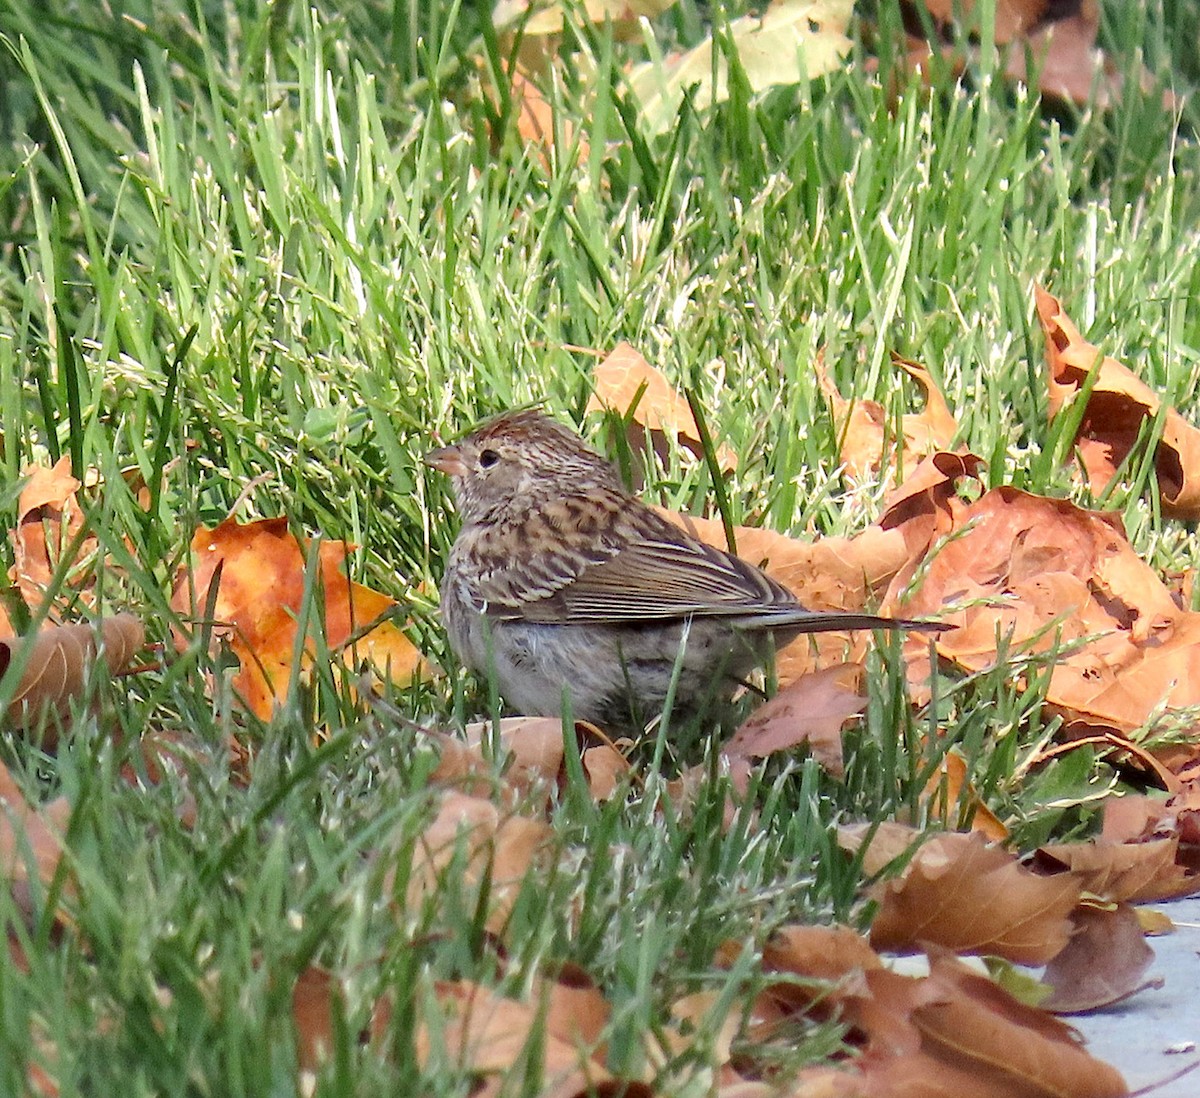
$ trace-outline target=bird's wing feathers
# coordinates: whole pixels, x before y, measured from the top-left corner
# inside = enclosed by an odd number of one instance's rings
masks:
[[[609,537],[590,531],[583,537],[568,536],[580,528],[569,498],[546,507],[538,518],[555,531],[556,553],[529,553],[489,569],[481,590],[488,615],[540,622],[577,624],[664,620],[695,615],[741,615],[801,610],[793,595],[752,565],[697,540],[639,504],[610,515]]]

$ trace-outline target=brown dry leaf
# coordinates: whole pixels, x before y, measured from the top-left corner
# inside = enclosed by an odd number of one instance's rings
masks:
[[[171,607],[194,620],[200,617],[208,603],[210,585],[220,568],[220,588],[215,602],[216,635],[228,634],[231,647],[242,663],[233,684],[253,713],[268,720],[277,704],[286,697],[297,637],[297,620],[304,598],[306,549],[288,531],[286,519],[268,519],[242,525],[231,517],[212,530],[199,526],[192,540],[192,567],[182,566],[175,579]],[[332,649],[346,643],[352,635],[394,610],[395,600],[349,580],[342,570],[347,548],[343,542],[325,541],[319,548],[326,640]],[[343,654],[348,666],[367,660],[376,671],[398,684],[407,684],[422,672],[422,657],[393,621],[384,619],[359,638]],[[311,661],[311,642],[305,637],[304,667]],[[186,647],[186,638],[177,637],[179,647]]]
[[[645,432],[649,432],[656,452],[661,459],[666,459],[666,438],[673,438],[699,458],[704,458],[699,429],[687,400],[678,393],[661,372],[649,364],[637,350],[626,342],[621,342],[593,370],[593,391],[586,408],[586,412],[601,412],[609,408],[629,421],[630,445],[635,451],[645,448]],[[715,444],[717,465],[725,473],[737,468],[737,457],[726,444]]]
[[[611,1016],[611,1007],[587,971],[575,964],[565,964],[557,973],[553,980],[539,980],[539,989],[547,1004],[545,1020],[548,1034],[572,1046],[593,1049],[598,1059],[602,1059],[604,1050],[600,1043],[601,1035]]]
[[[522,792],[528,794],[540,786],[549,789],[560,787],[566,779],[562,720],[556,718],[518,716],[500,719],[497,744],[512,757],[504,778]],[[604,740],[603,734],[588,722],[577,721],[574,730],[575,742],[591,792],[597,801],[603,801],[614,793],[620,780],[632,768],[615,743],[603,742],[584,748],[584,744]],[[490,743],[493,734],[492,721],[469,723],[465,730],[468,745],[477,750],[486,741]]]
[[[861,863],[865,875],[870,877],[879,873],[896,860],[912,852],[915,846],[928,837],[927,833],[894,820],[882,820],[878,825],[866,823],[840,825],[837,830],[838,847],[853,855],[858,853],[864,842],[869,842],[862,856]]]
[[[729,758],[760,758],[807,743],[815,759],[827,771],[838,778],[844,776],[841,731],[848,720],[861,714],[868,700],[859,692],[864,668],[859,664],[839,664],[798,678],[753,713],[741,726],[721,751]]]
[[[334,1002],[338,1002],[338,1011],[345,1015],[345,996],[340,982],[328,970],[311,964],[298,975],[292,989],[292,1015],[295,1032],[298,1065],[302,1072],[315,1072],[327,1061],[334,1048]],[[390,1019],[391,1005],[385,998],[374,1004],[370,1022],[360,1040],[380,1041]]]
[[[1046,872],[1070,871],[1084,891],[1112,902],[1148,902],[1188,895],[1200,889],[1200,876],[1178,863],[1179,839],[1175,836],[1137,842],[1118,843],[1102,838],[1088,842],[1049,844],[1037,850],[1035,867]]]
[[[920,414],[905,414],[900,421],[900,438],[894,438],[894,425],[885,407],[873,400],[846,400],[825,368],[824,357],[821,353],[814,364],[820,386],[828,404],[841,447],[841,460],[849,476],[858,481],[877,480],[880,470],[886,467],[892,470],[891,480],[898,485],[907,482],[920,462],[934,453],[947,450],[958,431],[958,426],[939,388],[923,366],[896,355],[892,355],[892,362],[919,383],[925,393],[926,407]]]
[[[1200,614],[1180,611],[1154,571],[1134,554],[1116,515],[1083,510],[1067,501],[1031,495],[1010,487],[999,487],[952,512],[954,535],[926,565],[919,591],[900,609],[909,616],[937,615],[959,627],[935,638],[938,655],[972,672],[994,666],[999,642],[1013,652],[1042,654],[1052,668],[1046,703],[1070,720],[1082,721],[1094,731],[1132,732],[1144,727],[1162,706],[1177,708],[1200,704]],[[1137,755],[1127,739],[1113,740]],[[964,608],[947,614],[953,604]]]
[[[896,1095],[947,1098],[1051,1098],[1116,1096],[1128,1093],[1117,1071],[1087,1055],[1075,1030],[1037,1008],[1024,1005],[986,977],[974,973],[944,949],[929,947],[930,976],[913,978],[888,970],[860,937],[849,929],[792,927],[772,940],[764,951],[764,973],[782,972],[802,979],[771,986],[762,998],[772,999],[787,1012],[839,1017],[867,1047],[852,1065],[858,1072],[844,1082],[848,1089],[818,1090],[822,1094],[853,1094],[870,1098],[892,1098]],[[802,981],[807,978],[818,982],[809,990]],[[825,1086],[844,1084],[826,1079]]]
[[[651,1089],[638,1081],[615,1079],[582,1044],[543,1029],[543,1010],[536,1004],[527,1004],[502,996],[473,982],[440,982],[436,989],[437,1002],[445,1014],[436,1032],[423,1025],[415,1037],[418,1062],[425,1065],[435,1053],[480,1077],[484,1089],[473,1089],[472,1094],[491,1095],[527,1056],[539,1056],[543,1083],[542,1098],[618,1098],[653,1098]]]
[[[836,981],[855,971],[865,971],[882,967],[882,961],[863,935],[847,926],[828,926],[787,925],[774,932],[764,947],[762,965],[764,972],[784,972],[820,981]]]
[[[23,727],[48,710],[66,714],[72,700],[83,693],[89,671],[100,653],[111,675],[120,671],[143,645],[145,637],[142,622],[132,614],[122,613],[101,621],[98,628],[85,624],[54,626],[24,637],[0,640],[0,675],[15,662],[23,660],[24,666],[5,718],[10,726]],[[43,744],[49,749],[54,744],[48,738]],[[53,735],[52,726],[45,728],[47,736]]]
[[[1096,46],[1100,20],[1098,0],[1069,0],[1065,3],[1051,3],[1046,0],[998,0],[995,6],[995,43],[1005,49],[1005,72],[1008,77],[1028,83],[1030,61],[1039,77],[1038,88],[1043,95],[1083,106],[1089,102],[1095,85],[1095,103],[1101,110],[1121,101],[1124,83],[1119,67]],[[924,31],[914,0],[904,0],[908,67],[926,73],[933,48],[937,48],[944,60],[957,75],[966,69],[968,58],[976,52],[979,33],[977,14],[987,10],[975,0],[929,0],[927,7],[940,37],[955,44],[931,43],[914,32]],[[1164,110],[1175,110],[1176,98],[1168,90],[1161,94]],[[1154,82],[1144,68],[1139,81],[1145,91],[1153,90]],[[963,25],[956,29],[952,25],[961,19]]]
[[[1050,417],[1056,417],[1080,392],[1093,369],[1099,372],[1074,440],[1085,465],[1092,491],[1098,495],[1107,488],[1122,461],[1132,449],[1144,422],[1158,415],[1163,403],[1160,397],[1126,367],[1084,340],[1055,297],[1037,286],[1036,301],[1039,319],[1046,337]],[[1200,517],[1200,432],[1173,409],[1166,409],[1156,455],[1158,482],[1164,514],[1188,520]]]
[[[1073,932],[1067,946],[1047,966],[1041,981],[1053,988],[1052,994],[1039,1004],[1043,1009],[1060,1014],[1081,1013],[1117,1002],[1148,986],[1143,978],[1154,958],[1153,950],[1146,944],[1136,911],[1130,904],[1121,903],[1109,909],[1083,904],[1072,914]]]
[[[6,766],[0,762],[0,872],[8,882],[23,882],[30,879],[31,873],[46,886],[55,878],[62,855],[62,836],[66,833],[72,810],[70,803],[62,797],[36,808],[29,803]]]
[[[41,606],[57,572],[66,568],[65,585],[80,593],[87,604],[92,605],[93,565],[99,544],[94,534],[84,532],[84,517],[76,498],[80,483],[70,472],[70,457],[64,456],[51,468],[29,466],[22,473],[27,479],[18,498],[17,525],[10,534],[15,561],[8,575],[31,610]]]
[[[462,879],[477,883],[487,880],[489,909],[485,925],[490,932],[498,934],[503,930],[523,882],[532,868],[547,856],[553,836],[552,829],[543,822],[505,812],[490,801],[448,790],[442,795],[436,816],[422,834],[408,874],[408,906],[418,910],[426,897],[436,894],[440,877],[457,856],[466,859]]]
[[[977,1087],[989,1081],[994,1088],[977,1093],[1048,1098],[1076,1095],[1092,1098],[1116,1098],[1129,1092],[1118,1071],[1088,1055],[1077,1032],[1039,1009],[1022,1004],[989,979],[974,972],[944,950],[929,951],[931,996],[913,1010],[912,1022],[920,1032],[922,1052],[937,1059],[942,1066],[964,1070]]]
[[[990,841],[1003,842],[1008,836],[1008,830],[983,802],[966,776],[966,760],[956,751],[950,751],[943,758],[937,769],[927,783],[922,795],[930,819],[939,821],[949,829],[957,829],[960,806],[965,806],[970,813],[970,830],[978,832]]]
[[[986,843],[980,834],[948,833],[930,840],[919,849],[900,878],[876,885],[871,894],[881,905],[871,929],[871,946],[883,950],[914,950],[922,943],[933,943],[959,952],[997,955],[1022,964],[1045,964],[1062,949],[1070,935],[1069,915],[1079,900],[1081,888],[1071,877],[1041,877],[1020,866],[1010,853]]]

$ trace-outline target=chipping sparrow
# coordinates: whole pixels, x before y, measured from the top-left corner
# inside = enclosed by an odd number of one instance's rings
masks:
[[[662,710],[674,674],[678,673],[676,697],[685,709],[731,692],[738,680],[768,657],[772,640],[781,646],[802,633],[875,628],[933,630],[941,626],[859,613],[811,611],[759,568],[690,536],[624,490],[610,465],[568,429],[537,410],[508,413],[491,420],[458,443],[430,452],[424,462],[451,477],[462,526],[451,550],[441,592],[442,615],[453,651],[473,670],[494,675],[500,690],[514,707],[530,715],[559,715],[569,703],[571,716],[603,724],[627,726]]]

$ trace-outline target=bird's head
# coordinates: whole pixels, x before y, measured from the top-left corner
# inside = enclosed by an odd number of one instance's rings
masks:
[[[576,434],[535,408],[504,414],[487,422],[455,444],[432,451],[424,457],[424,463],[451,477],[458,508],[465,522],[514,518],[537,507],[544,501],[578,493],[590,485],[617,486],[615,474],[607,461],[584,444]]]

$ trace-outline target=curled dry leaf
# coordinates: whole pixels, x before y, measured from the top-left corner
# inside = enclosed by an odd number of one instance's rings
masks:
[[[23,882],[33,877],[48,885],[55,877],[62,854],[62,836],[66,833],[72,809],[70,803],[61,797],[37,809],[30,804],[6,767],[0,762],[0,871],[9,882]]]
[[[529,793],[538,787],[557,788],[566,780],[564,732],[562,722],[558,717],[504,717],[499,721],[497,745],[512,757],[504,778],[522,792]],[[584,744],[603,739],[598,729],[580,720],[574,727],[574,748],[578,753],[593,797],[598,801],[606,800],[616,789],[620,780],[632,768],[614,743],[604,742],[588,747]],[[471,723],[465,729],[468,745],[477,750],[493,736],[492,721]]]
[[[990,841],[1003,842],[1008,836],[1008,829],[983,802],[968,778],[966,760],[956,751],[950,751],[945,755],[927,783],[922,795],[930,819],[940,821],[950,830],[958,829],[960,813],[965,809],[970,818],[969,829],[978,832]]]
[[[64,713],[85,688],[89,669],[100,655],[111,673],[120,671],[144,644],[144,629],[140,620],[127,612],[103,620],[96,626],[84,624],[52,627],[26,637],[0,640],[0,675],[13,664],[22,665],[21,678],[13,693],[6,719],[11,726],[22,727],[47,710]]]
[[[1031,70],[1037,77],[1037,88],[1045,96],[1084,106],[1092,102],[1102,110],[1121,100],[1124,79],[1119,67],[1096,46],[1100,20],[1098,0],[1069,0],[1065,3],[1048,3],[1043,0],[999,0],[995,5],[994,41],[1004,50],[1005,76],[1029,83]],[[929,72],[929,60],[935,48],[956,74],[961,74],[976,51],[980,32],[979,15],[989,9],[975,0],[928,0],[927,6],[939,38],[934,44],[915,33],[908,33],[907,65],[923,74]],[[925,31],[916,0],[906,0],[902,6],[909,32]],[[1174,110],[1176,98],[1169,92],[1162,93],[1163,109]],[[1148,92],[1154,83],[1143,68],[1140,83]]]
[[[840,448],[841,460],[849,475],[859,481],[874,480],[885,466],[893,468],[892,481],[905,484],[922,460],[949,447],[958,431],[958,426],[940,390],[927,370],[921,365],[894,355],[891,361],[918,382],[925,392],[926,408],[920,414],[905,414],[900,421],[900,438],[895,437],[895,425],[884,406],[873,400],[847,400],[841,393],[825,367],[823,355],[819,355],[815,364],[819,384],[829,406]]]
[[[677,392],[660,371],[650,365],[636,349],[626,342],[620,342],[593,371],[593,393],[589,398],[586,411],[595,412],[610,409],[629,420],[631,447],[636,450],[644,449],[644,432],[649,432],[656,452],[662,460],[666,459],[666,438],[674,438],[698,457],[704,457],[699,429],[687,400]],[[727,445],[718,443],[715,447],[717,463],[721,471],[730,472],[737,467],[737,457]]]
[[[1162,399],[1126,367],[1083,338],[1056,298],[1040,287],[1036,288],[1037,311],[1046,339],[1050,417],[1054,418],[1073,400],[1078,398],[1092,371],[1099,371],[1074,439],[1094,493],[1099,494],[1107,488],[1123,460],[1133,448],[1145,421],[1156,417],[1162,409]],[[1187,519],[1200,518],[1200,432],[1173,409],[1166,409],[1155,461],[1163,512],[1173,517]]]
[[[927,947],[930,969],[928,977],[905,976],[888,969],[860,936],[847,928],[790,927],[776,935],[763,951],[764,974],[785,973],[794,979],[770,986],[762,995],[783,1012],[840,1018],[866,1048],[851,1065],[853,1087],[815,1092],[823,1094],[969,1096],[973,1098],[1050,1098],[1118,1096],[1128,1092],[1118,1072],[1084,1052],[1078,1033],[1044,1011],[1021,1003],[986,977],[973,972],[943,948]],[[770,1005],[755,1010],[769,1015]]]
[[[226,635],[242,666],[233,683],[252,712],[264,720],[270,717],[276,704],[286,697],[297,642],[305,643],[304,667],[311,661],[311,640],[298,637],[297,621],[304,601],[306,548],[289,533],[286,519],[270,519],[243,525],[229,518],[214,529],[199,526],[192,540],[192,559],[175,577],[171,607],[196,622],[209,603],[210,587],[219,571],[220,585],[215,604],[216,636]],[[356,638],[343,655],[349,665],[364,660],[393,683],[406,684],[422,673],[422,657],[392,620],[382,620],[397,607],[395,600],[349,580],[343,570],[347,548],[343,542],[325,541],[318,550],[324,598],[324,624],[327,643],[334,649]],[[176,635],[177,646],[186,648],[187,638]]]
[[[753,713],[741,726],[721,751],[729,758],[759,758],[807,743],[814,757],[825,770],[837,777],[844,776],[841,731],[847,721],[861,714],[868,700],[859,691],[864,668],[859,664],[840,664],[802,676],[791,683]]]
[[[837,830],[838,847],[855,856],[862,850],[861,865],[865,875],[871,877],[881,872],[898,859],[914,852],[917,845],[927,838],[928,834],[909,825],[892,820],[884,820],[876,824],[863,823],[840,825]]]
[[[871,943],[876,949],[911,951],[928,942],[959,952],[997,955],[1022,964],[1044,964],[1061,951],[1070,936],[1069,916],[1080,898],[1080,885],[1070,877],[1041,877],[1022,867],[1011,854],[987,843],[979,834],[949,833],[930,840],[919,849],[900,878],[878,884],[871,893],[881,906],[871,929]]]
[[[1107,901],[1136,903],[1162,900],[1191,894],[1200,889],[1200,876],[1178,862],[1179,837],[1171,836],[1138,842],[1115,842],[1102,838],[1087,842],[1051,844],[1038,849],[1034,868],[1049,873],[1068,871],[1079,883],[1082,889]]]
[[[84,518],[76,496],[81,483],[71,474],[70,457],[64,456],[51,468],[29,466],[21,474],[27,478],[18,499],[17,525],[10,535],[14,553],[14,563],[8,574],[29,607],[40,608],[57,572],[66,569],[65,584],[83,595],[85,602],[92,603],[91,589],[94,582],[92,567],[98,548],[96,536],[84,532]]]
[[[1136,911],[1130,904],[1123,903],[1110,907],[1098,907],[1083,903],[1072,915],[1073,932],[1068,944],[1046,967],[1041,980],[1053,989],[1051,995],[1040,1004],[1042,1008],[1058,1014],[1082,1013],[1120,1001],[1150,985],[1143,979],[1154,958],[1154,952],[1145,941]]]
[[[994,666],[999,643],[1011,653],[1043,656],[1051,669],[1046,702],[1068,719],[1127,734],[1145,726],[1162,707],[1179,708],[1200,704],[1200,614],[1181,611],[1152,569],[1135,555],[1116,515],[1083,510],[1067,501],[1031,495],[1010,487],[998,487],[971,504],[951,506],[951,537],[925,565],[920,589],[901,608],[910,616],[939,615],[959,628],[940,634],[935,640],[938,655],[972,672]]]

